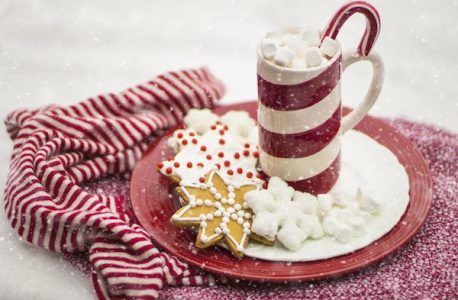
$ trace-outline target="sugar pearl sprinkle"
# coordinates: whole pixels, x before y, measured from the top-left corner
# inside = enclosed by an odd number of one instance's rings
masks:
[[[305,28],[299,29],[286,29],[280,32],[269,33],[261,42],[259,47],[262,55],[267,60],[279,66],[288,68],[301,69],[316,67],[328,64],[329,60],[339,52],[340,46],[338,42],[328,37],[325,38],[321,44],[320,35],[319,30]]]

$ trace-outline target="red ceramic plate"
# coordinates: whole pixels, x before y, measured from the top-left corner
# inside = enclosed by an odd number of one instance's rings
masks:
[[[350,254],[329,259],[310,262],[295,262],[291,263],[266,261],[247,257],[236,259],[228,251],[215,247],[202,250],[194,248],[195,233],[189,229],[172,226],[169,221],[177,206],[176,201],[169,196],[175,186],[166,178],[156,171],[156,164],[173,154],[166,142],[168,134],[164,135],[153,144],[145,156],[138,162],[131,179],[131,200],[134,211],[139,221],[149,233],[158,246],[188,263],[213,273],[225,275],[229,277],[248,280],[280,282],[318,279],[340,275],[360,269],[380,260],[405,244],[413,237],[427,217],[432,201],[432,181],[428,168],[421,155],[408,139],[396,132],[394,128],[379,119],[367,116],[355,129],[367,134],[388,148],[394,153],[405,168],[409,178],[410,188],[410,200],[408,208],[398,224],[388,233],[375,242],[364,248]],[[252,117],[256,118],[256,102],[245,103],[218,107],[214,109],[214,113],[221,114],[229,110],[247,110]],[[345,108],[344,113],[349,111]]]

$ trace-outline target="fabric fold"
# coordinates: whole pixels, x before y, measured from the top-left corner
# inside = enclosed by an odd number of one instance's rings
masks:
[[[150,143],[161,130],[177,125],[190,108],[211,107],[224,93],[224,85],[205,68],[199,68],[167,73],[117,94],[103,94],[67,107],[53,105],[33,110],[18,110],[11,113],[5,121],[8,133],[14,142],[4,201],[6,215],[14,231],[26,241],[54,252],[63,253],[89,252],[89,260],[93,268],[92,281],[98,299],[154,299],[165,285],[191,285],[214,284],[214,279],[209,275],[201,275],[177,259],[159,251],[153,244],[148,234],[138,225],[129,209],[124,206],[124,198],[89,193],[80,187],[82,183],[109,175],[131,171]]]

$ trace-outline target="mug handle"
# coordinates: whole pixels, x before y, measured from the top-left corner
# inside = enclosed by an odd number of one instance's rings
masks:
[[[384,77],[384,65],[380,55],[379,55],[373,51],[367,56],[360,56],[357,51],[352,51],[343,53],[342,66],[344,72],[351,64],[361,61],[369,61],[373,67],[373,74],[371,83],[368,91],[365,96],[364,100],[351,112],[342,119],[342,134],[351,129],[359,123],[372,107],[376,101],[383,85]]]

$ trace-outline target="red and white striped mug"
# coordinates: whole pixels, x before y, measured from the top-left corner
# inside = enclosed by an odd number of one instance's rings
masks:
[[[259,48],[257,69],[258,77],[258,99],[259,103],[258,112],[260,156],[260,164],[264,172],[269,176],[277,176],[288,182],[295,189],[315,194],[326,193],[332,188],[338,179],[340,164],[341,135],[354,127],[366,115],[377,99],[383,83],[384,68],[380,56],[361,46],[368,45],[367,41],[362,41],[358,50],[342,54],[341,49],[326,65],[302,70],[280,67],[265,59]],[[341,117],[341,74],[349,65],[362,60],[371,62],[373,69],[373,75],[370,87],[362,103],[347,116]],[[375,43],[372,39],[370,47]],[[332,19],[338,19],[337,15]]]

